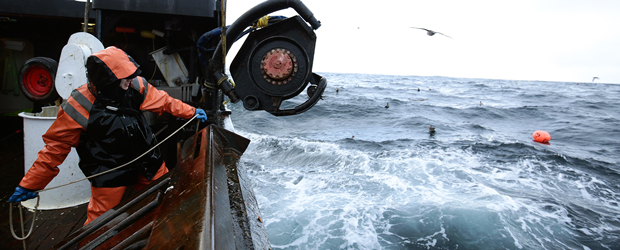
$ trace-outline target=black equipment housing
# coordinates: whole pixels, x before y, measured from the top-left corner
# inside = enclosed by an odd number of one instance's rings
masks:
[[[301,17],[295,16],[250,33],[231,64],[231,74],[237,85],[235,89],[239,99],[243,101],[245,108],[249,110],[264,110],[277,116],[297,114],[307,110],[319,100],[323,92],[319,86],[319,91],[314,92],[308,101],[293,110],[279,110],[283,101],[295,97],[304,90],[309,83],[315,86],[319,85],[322,77],[312,74],[312,69],[316,39],[316,35],[311,27],[306,24]],[[296,60],[296,70],[285,84],[274,84],[264,77],[264,73],[261,68],[261,63],[265,55],[275,49],[283,49],[290,52]],[[324,79],[322,85],[326,85]]]

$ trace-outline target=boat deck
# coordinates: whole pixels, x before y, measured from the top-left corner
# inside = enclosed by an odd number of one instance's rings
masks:
[[[5,249],[23,249],[22,242],[13,238],[10,232],[9,219],[9,206],[8,199],[12,194],[24,174],[24,157],[23,134],[21,131],[23,127],[21,117],[16,117],[0,116],[0,123],[3,129],[0,132],[0,169],[2,172],[0,179],[0,248]],[[53,245],[62,240],[71,233],[82,227],[86,219],[86,203],[79,206],[57,210],[49,210],[39,211],[36,216],[36,221],[32,234],[26,241],[27,249],[50,249]],[[19,214],[19,210],[14,204],[13,209],[13,219],[16,235],[21,236]],[[32,212],[24,209],[24,225],[26,232],[30,227],[33,216]]]

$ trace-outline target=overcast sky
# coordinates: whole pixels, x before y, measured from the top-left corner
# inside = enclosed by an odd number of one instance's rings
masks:
[[[533,0],[511,1],[472,0],[466,1],[454,0],[436,1],[400,0],[366,1],[339,0],[308,0],[303,1],[323,24],[316,32],[318,38],[314,66],[314,72],[360,73],[398,75],[441,76],[475,78],[580,82],[591,82],[594,76],[600,78],[597,82],[620,83],[620,1],[614,0]],[[227,8],[227,23],[231,24],[237,17],[262,1],[250,0],[229,0]],[[446,34],[453,39],[441,35],[427,36],[425,31],[409,27],[422,27]],[[272,14],[290,16],[295,15],[294,11],[289,10]]]

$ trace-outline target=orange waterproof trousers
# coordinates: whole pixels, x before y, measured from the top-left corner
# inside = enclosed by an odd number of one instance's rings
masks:
[[[91,184],[91,198],[87,210],[87,219],[84,225],[86,225],[107,211],[119,204],[124,194],[127,187],[126,186],[118,187],[113,187],[109,188],[105,187],[93,187]],[[155,180],[159,178],[169,172],[164,162],[155,175],[152,180],[148,180],[140,174],[138,178],[138,182],[133,186],[135,190],[139,190],[146,186]]]

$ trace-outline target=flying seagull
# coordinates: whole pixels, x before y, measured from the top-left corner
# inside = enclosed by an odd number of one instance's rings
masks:
[[[427,35],[430,36],[432,36],[436,34],[440,34],[445,36],[449,38],[453,38],[440,32],[438,32],[424,28],[413,27],[409,27],[412,28],[419,29],[427,31]]]
[[[594,80],[598,80],[600,78],[596,77],[593,77],[592,82],[594,82]]]

